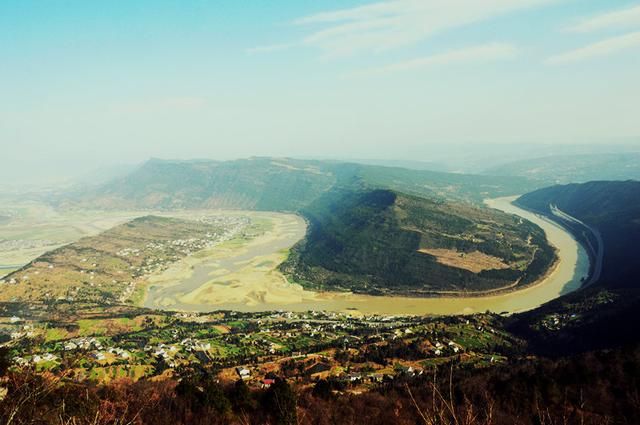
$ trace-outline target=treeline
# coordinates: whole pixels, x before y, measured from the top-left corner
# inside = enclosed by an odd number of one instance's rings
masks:
[[[48,374],[39,374],[28,370],[5,372],[1,384],[7,391],[0,403],[0,420],[5,424],[152,424],[156,425],[193,424],[271,424],[275,425],[308,424],[330,425],[377,424],[537,425],[568,424],[640,424],[640,348],[636,346],[619,350],[594,352],[566,359],[526,359],[482,370],[467,370],[444,365],[419,377],[399,376],[364,393],[353,391],[350,383],[337,380],[321,380],[309,387],[279,378],[267,389],[251,389],[242,381],[227,385],[218,384],[215,371],[186,369],[179,371],[179,378],[156,381],[146,380],[133,383],[125,380],[107,385],[78,383]]]

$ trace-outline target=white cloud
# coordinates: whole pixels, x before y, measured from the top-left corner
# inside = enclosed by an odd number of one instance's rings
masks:
[[[570,32],[584,33],[613,28],[619,28],[640,27],[640,5],[607,13],[584,19],[572,26],[565,29]]]
[[[619,36],[608,38],[584,47],[562,53],[551,57],[545,61],[550,64],[558,64],[574,62],[608,55],[625,50],[636,48],[640,48],[640,31]]]
[[[297,43],[320,49],[326,57],[345,56],[363,53],[380,52],[398,47],[412,45],[427,39],[437,33],[483,21],[530,7],[540,6],[560,0],[385,0],[357,7],[328,11],[300,18],[294,21],[294,25],[318,27]]]
[[[376,68],[367,69],[356,73],[353,75],[361,75],[384,74],[395,72],[399,72],[452,64],[485,62],[506,59],[513,57],[517,53],[517,49],[514,45],[507,43],[491,43],[459,49],[458,49],[425,57],[413,59],[384,66]]]

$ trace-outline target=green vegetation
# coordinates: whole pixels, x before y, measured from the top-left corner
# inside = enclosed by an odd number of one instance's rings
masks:
[[[84,205],[90,205],[105,208],[226,208],[277,211],[301,211],[330,189],[363,181],[370,187],[391,189],[420,196],[481,202],[484,198],[519,194],[540,187],[539,183],[523,178],[514,177],[508,178],[477,175],[470,175],[338,162],[297,160],[286,158],[252,158],[225,162],[209,161],[173,161],[153,160],[149,161],[130,174],[104,185],[98,189],[71,195],[69,201]]]
[[[625,254],[637,252],[640,182],[599,183],[552,188],[523,197],[521,203],[546,214],[550,203],[601,231],[607,254],[601,279],[592,286],[560,298],[536,310],[507,318],[492,313],[453,317],[352,317],[347,314],[319,312],[209,313],[153,313],[121,303],[98,303],[81,291],[61,298],[35,297],[32,302],[1,302],[0,334],[5,343],[0,352],[0,369],[8,396],[0,401],[0,418],[16,413],[22,423],[74,422],[109,423],[242,423],[248,416],[262,423],[415,423],[417,409],[425,423],[526,423],[638,423],[638,333],[634,330],[640,302],[636,280],[638,263]],[[308,237],[293,249],[284,269],[295,276],[330,287],[372,292],[427,293],[422,276],[437,279],[427,289],[461,289],[457,282],[469,282],[463,289],[491,288],[517,278],[522,285],[544,272],[553,256],[540,229],[517,218],[461,201],[373,187],[358,181],[325,192],[302,210],[310,225]],[[84,239],[38,259],[18,273],[21,282],[3,287],[37,288],[42,274],[69,283],[75,270],[95,271],[94,283],[132,265],[166,264],[179,254],[164,248],[181,232],[180,238],[206,231],[191,223],[151,217],[134,221],[90,240]],[[553,360],[535,355],[575,355]],[[139,255],[123,255],[123,249],[140,249]],[[607,350],[574,356],[593,349]]]
[[[555,257],[539,228],[483,209],[480,204],[484,198],[514,194],[535,188],[536,184],[524,178],[501,178],[326,161],[310,161],[274,158],[252,158],[233,161],[169,161],[151,160],[127,176],[88,193],[77,194],[74,200],[81,206],[86,202],[108,208],[236,208],[298,212],[310,222],[309,232],[304,242],[291,252],[288,262],[282,268],[293,280],[314,288],[346,290],[373,294],[390,293],[426,295],[444,291],[485,291],[532,283],[547,270]],[[259,222],[256,230],[266,230]]]
[[[377,294],[390,292],[417,295],[433,294],[439,291],[480,291],[506,287],[516,281],[523,285],[533,282],[545,272],[555,257],[542,230],[536,226],[500,212],[476,207],[466,203],[421,198],[387,190],[353,190],[349,188],[330,192],[303,211],[310,224],[307,237],[293,249],[288,261],[280,268],[294,280],[316,288],[349,290]],[[474,257],[464,255],[479,252],[505,266],[473,272]],[[460,258],[455,265],[442,264],[436,256],[428,254],[428,249],[444,249]]]
[[[617,287],[637,287],[637,276],[640,271],[637,254],[637,246],[640,239],[640,182],[632,181],[623,182],[594,182],[551,187],[527,194],[518,199],[518,203],[528,208],[552,217],[549,205],[556,205],[559,209],[598,230],[601,235],[604,246],[602,271],[599,284],[610,288]],[[598,241],[583,228],[563,221],[562,224],[570,228],[583,243],[597,246]]]
[[[334,423],[351,424],[415,423],[415,409],[419,409],[423,418],[439,423],[481,424],[518,423],[529,425],[544,423],[636,423],[640,410],[627,395],[637,391],[638,349],[612,350],[556,360],[532,357],[522,341],[503,329],[503,317],[487,314],[447,318],[370,316],[359,319],[336,313],[275,313],[153,314],[131,311],[124,316],[103,310],[101,319],[82,316],[77,323],[80,329],[101,334],[110,323],[143,324],[145,328],[130,332],[123,329],[109,336],[74,336],[71,332],[66,339],[42,344],[38,332],[53,328],[54,322],[31,320],[17,327],[29,326],[36,335],[21,339],[0,349],[0,371],[8,396],[0,400],[0,418],[14,414],[19,423],[52,423],[56,421],[109,424],[116,420],[154,424],[195,423],[240,423],[248,417],[269,423],[321,423],[328,418]],[[598,303],[611,303],[612,298],[600,293]],[[40,408],[34,409],[23,400],[31,400]],[[59,319],[74,321],[57,313]]]
[[[640,307],[640,288],[638,281],[640,266],[638,259],[638,243],[640,236],[640,182],[627,181],[623,182],[594,182],[550,187],[522,196],[517,203],[559,221],[571,230],[584,245],[597,247],[602,243],[603,256],[599,278],[583,289],[557,299],[533,311],[514,317],[509,327],[512,331],[529,339],[535,351],[551,355],[559,355],[603,348],[616,347],[636,343],[638,334],[635,325]],[[559,219],[551,213],[550,204],[581,221],[599,234],[599,239],[582,225]]]
[[[247,313],[223,312],[218,314],[150,313],[142,311],[114,311],[104,308],[97,318],[95,311],[68,315],[56,310],[57,320],[31,318],[27,321],[8,326],[3,332],[22,332],[10,345],[14,366],[18,368],[30,364],[53,373],[73,373],[77,379],[105,382],[120,378],[136,379],[161,375],[167,370],[175,373],[182,367],[208,367],[213,365],[233,371],[233,366],[252,363],[259,372],[249,383],[258,387],[261,376],[281,369],[291,376],[295,375],[282,360],[291,357],[307,362],[306,358],[321,358],[330,368],[318,367],[319,372],[332,371],[337,378],[344,369],[375,372],[393,363],[405,367],[420,361],[445,361],[457,358],[466,363],[474,363],[488,356],[497,356],[515,349],[520,343],[499,329],[501,318],[493,315],[478,315],[461,318],[406,317],[390,319],[377,316],[354,318],[344,314],[312,312],[302,313]],[[311,373],[305,372],[313,362],[299,370],[299,376],[308,379]],[[227,372],[223,371],[220,379],[229,379]],[[158,368],[157,363],[162,362],[164,367]]]

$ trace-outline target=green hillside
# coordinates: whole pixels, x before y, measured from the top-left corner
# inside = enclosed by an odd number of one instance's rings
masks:
[[[475,291],[502,288],[518,280],[520,286],[535,281],[556,258],[541,229],[531,224],[499,212],[475,207],[470,204],[421,198],[389,190],[345,188],[328,193],[303,211],[310,224],[307,236],[294,250],[282,269],[294,279],[308,286],[379,294],[388,292],[418,295],[427,295],[442,291]]]
[[[539,187],[536,183],[523,178],[510,178],[466,175],[431,171],[327,161],[312,161],[283,158],[252,158],[223,162],[205,160],[191,161],[180,161],[150,160],[126,176],[112,181],[97,188],[76,193],[68,200],[74,203],[87,204],[104,208],[231,208],[284,211],[299,211],[333,187],[365,183],[370,187],[394,189],[401,192],[424,196],[480,202],[485,198],[523,193]]]
[[[295,279],[308,286],[376,293],[407,293],[422,295],[443,291],[474,291],[504,288],[517,281],[519,286],[531,283],[544,272],[555,257],[541,230],[535,226],[481,206],[482,199],[521,193],[537,186],[527,179],[467,175],[330,161],[311,161],[276,158],[252,158],[225,162],[207,161],[149,161],[130,174],[92,191],[76,194],[75,203],[110,208],[229,208],[299,212],[310,224],[307,236],[293,251],[283,270]],[[531,237],[532,245],[525,243]]]
[[[637,316],[640,306],[640,286],[638,278],[640,271],[637,247],[640,240],[640,182],[628,181],[624,182],[594,182],[551,187],[522,196],[518,201],[522,205],[549,216],[549,204],[555,205],[563,211],[582,221],[599,232],[603,243],[602,271],[598,280],[588,287],[557,299],[537,309],[515,317],[510,326],[511,330],[527,338],[535,350],[550,355],[562,355],[567,353],[620,346],[637,343],[638,333],[636,328]],[[584,237],[577,232],[579,238]]]
[[[265,210],[294,211],[307,204],[333,185],[336,177],[322,165],[314,162],[286,161],[264,158],[257,158],[223,162],[211,161],[174,161],[150,160],[129,175],[111,182],[91,192],[81,194],[80,198],[81,202],[91,202],[101,207],[108,208],[134,207],[141,208],[233,208]]]
[[[602,235],[604,250],[602,270],[599,285],[609,287],[637,286],[637,277],[640,270],[636,252],[637,244],[640,239],[640,182],[633,181],[617,182],[606,182],[602,181],[551,187],[527,194],[518,199],[518,203],[526,207],[549,215],[549,204],[555,205],[561,210],[597,229]]]

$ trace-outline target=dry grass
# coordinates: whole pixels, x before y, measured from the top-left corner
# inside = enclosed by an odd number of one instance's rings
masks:
[[[427,248],[420,248],[419,252],[431,255],[435,257],[438,263],[452,267],[468,270],[474,273],[479,273],[485,270],[496,269],[506,269],[510,266],[501,260],[503,259],[488,255],[479,251],[475,251],[468,253],[459,252],[458,250]]]

